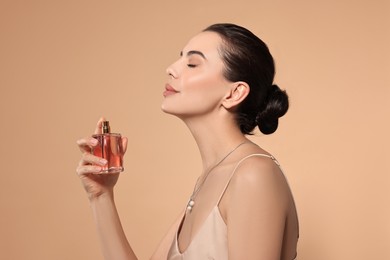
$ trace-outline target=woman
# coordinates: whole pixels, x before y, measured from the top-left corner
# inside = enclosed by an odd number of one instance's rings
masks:
[[[278,118],[284,115],[288,108],[288,96],[273,83],[274,75],[274,61],[267,47],[262,41],[245,28],[231,24],[216,24],[209,27],[191,39],[181,52],[180,58],[167,69],[168,81],[165,88],[162,110],[183,120],[193,135],[199,148],[203,164],[203,172],[199,178],[186,208],[168,232],[151,259],[185,259],[192,260],[215,259],[246,260],[250,259],[283,260],[295,259],[298,236],[298,220],[292,195],[285,178],[275,158],[260,147],[249,141],[245,135],[250,134],[257,125],[264,134],[272,134],[278,128]],[[137,259],[123,232],[113,199],[113,189],[119,174],[97,174],[101,168],[91,164],[103,166],[107,162],[87,152],[97,143],[92,137],[77,141],[83,155],[77,171],[89,196],[106,259]],[[101,119],[95,132],[101,132]],[[127,139],[123,137],[123,145],[126,149]]]

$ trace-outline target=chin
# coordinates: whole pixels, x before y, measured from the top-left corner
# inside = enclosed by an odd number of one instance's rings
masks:
[[[170,109],[169,107],[164,105],[163,103],[161,107],[162,112],[166,113],[167,114],[172,115],[180,119],[184,119],[185,116],[176,109],[176,110],[171,107]]]
[[[167,114],[174,114],[171,108],[170,110],[169,107],[168,107],[163,103],[162,102],[161,109],[162,111]]]

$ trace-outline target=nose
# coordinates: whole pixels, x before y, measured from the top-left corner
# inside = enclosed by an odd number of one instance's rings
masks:
[[[174,63],[169,66],[168,67],[166,70],[167,75],[173,78],[177,78],[178,77],[178,73],[176,69],[175,70],[174,66],[176,62]]]

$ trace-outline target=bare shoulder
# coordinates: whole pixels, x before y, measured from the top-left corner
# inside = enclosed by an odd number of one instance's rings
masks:
[[[286,180],[279,166],[272,158],[265,156],[252,156],[242,161],[236,169],[227,188],[220,205],[221,214],[227,224],[229,241],[229,251],[234,259],[281,259],[281,253],[286,251],[286,245],[294,245],[290,242],[290,237],[297,237],[288,223],[294,207],[291,193]],[[288,252],[289,256],[295,254],[295,249],[291,246],[293,253]],[[258,243],[251,243],[254,241]]]
[[[244,188],[254,186],[263,187],[264,185],[269,186],[269,185],[282,188],[287,187],[286,179],[279,166],[279,163],[271,156],[267,156],[253,155],[241,161],[237,167],[235,172],[232,178],[230,185],[237,188]]]
[[[259,201],[263,202],[263,205],[276,203],[281,207],[287,209],[291,195],[285,176],[278,165],[272,158],[264,156],[252,156],[245,159],[238,165],[227,190],[227,198],[229,204],[239,201],[239,205],[254,206],[258,206]]]

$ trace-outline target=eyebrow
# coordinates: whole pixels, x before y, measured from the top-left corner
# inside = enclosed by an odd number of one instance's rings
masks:
[[[195,50],[190,50],[192,51],[188,51],[186,55],[187,57],[193,55],[198,55],[202,57],[203,59],[207,60],[205,56],[202,52]],[[183,51],[181,51],[180,54],[181,58],[183,55]]]

